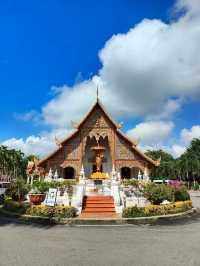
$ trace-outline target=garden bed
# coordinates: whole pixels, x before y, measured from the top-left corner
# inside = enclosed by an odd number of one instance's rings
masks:
[[[125,218],[146,217],[152,216],[167,215],[174,214],[187,211],[191,209],[192,209],[192,201],[190,200],[186,200],[188,201],[180,201],[172,203],[160,205],[156,205],[150,204],[144,207],[138,207],[136,206],[125,208],[122,215]]]
[[[59,218],[57,219],[66,218],[73,218],[77,216],[77,209],[71,206],[55,206],[53,207],[41,205],[31,205],[27,202],[22,202],[14,201],[11,199],[6,199],[3,206],[2,207],[2,211],[5,213],[12,213],[19,216],[21,215],[25,215],[48,218]]]
[[[133,224],[137,225],[144,224],[154,224],[158,223],[163,220],[167,222],[172,222],[170,221],[178,220],[183,218],[188,217],[190,218],[192,214],[196,213],[196,208],[191,208],[193,209],[187,210],[187,211],[174,214],[144,217],[124,218],[83,218],[78,218],[80,217],[72,218],[60,218],[62,219],[44,217],[40,216],[22,215],[0,209],[0,213],[7,217],[14,218],[26,223],[37,223],[47,225],[57,225],[55,224],[75,226],[78,225],[118,225]]]

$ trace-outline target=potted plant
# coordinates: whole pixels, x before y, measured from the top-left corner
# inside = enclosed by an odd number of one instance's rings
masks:
[[[39,205],[45,200],[46,194],[47,193],[41,192],[38,188],[35,188],[31,189],[31,190],[28,195],[29,195],[29,199],[31,203],[35,205]]]
[[[31,203],[35,205],[39,205],[40,204],[44,201],[46,196],[46,192],[47,192],[50,186],[51,185],[47,182],[43,181],[36,181],[35,183],[34,181],[33,187],[29,193],[29,198]]]

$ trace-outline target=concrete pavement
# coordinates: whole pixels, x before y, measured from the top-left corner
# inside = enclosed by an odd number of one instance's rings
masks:
[[[54,226],[28,225],[5,219],[0,217],[0,266],[47,266],[65,266],[63,265],[97,266],[101,265],[108,266],[117,265],[132,266],[159,266],[157,265],[167,266],[171,265],[176,266],[199,266],[200,258],[200,247],[199,243],[200,237],[200,215],[198,214],[190,219],[188,218],[168,224],[162,224],[154,226],[138,226],[134,225],[117,227],[118,226],[104,226],[100,227],[96,226],[73,227],[61,226]]]

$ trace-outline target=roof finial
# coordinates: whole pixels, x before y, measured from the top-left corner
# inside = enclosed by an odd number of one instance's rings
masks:
[[[99,88],[97,84],[96,95],[97,102],[99,99]]]

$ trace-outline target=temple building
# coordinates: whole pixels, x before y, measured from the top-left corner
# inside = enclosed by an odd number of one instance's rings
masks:
[[[75,131],[68,137],[58,144],[58,147],[55,151],[39,162],[40,167],[44,168],[46,175],[50,171],[58,173],[58,176],[65,179],[78,179],[82,170],[87,178],[101,179],[110,178],[113,167],[121,179],[122,178],[138,178],[138,175],[143,176],[149,176],[151,170],[155,167],[159,165],[159,161],[155,161],[145,155],[137,146],[137,142],[129,138],[120,130],[121,124],[116,123],[105,110],[98,97],[95,103],[80,123],[75,126]]]

